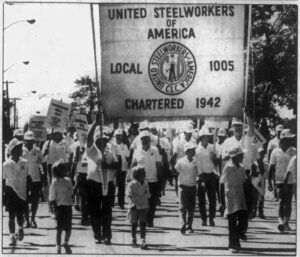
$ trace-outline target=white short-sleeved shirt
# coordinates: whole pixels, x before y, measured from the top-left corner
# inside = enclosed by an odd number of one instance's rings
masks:
[[[72,183],[70,179],[66,177],[62,178],[54,178],[50,186],[49,191],[49,201],[56,201],[56,202],[58,206],[65,205],[72,205],[72,200],[73,188]]]
[[[179,174],[178,179],[178,183],[179,185],[190,186],[196,186],[197,181],[196,181],[198,173],[197,170],[197,164],[195,160],[194,159],[191,163],[186,156],[181,158],[176,162],[175,168]]]
[[[279,142],[280,140],[276,137],[274,138],[273,139],[269,141],[267,148],[267,153],[269,156],[269,152],[274,150],[275,148],[279,147]]]
[[[251,136],[251,137],[246,134],[247,135],[243,135],[240,141],[237,140],[235,136],[230,137],[225,140],[223,144],[222,151],[222,158],[228,157],[230,149],[234,147],[240,147],[246,151],[245,155],[244,153],[243,165],[245,169],[246,170],[250,170],[252,165],[256,160],[258,157],[257,149],[258,147],[254,142],[254,136]]]
[[[100,183],[102,183],[102,177],[100,173],[101,171],[102,173],[102,166],[101,168],[102,162],[102,154],[100,150],[93,144],[93,146],[89,148],[86,149],[87,163],[87,179]]]
[[[13,160],[10,158],[4,162],[3,165],[3,179],[5,179],[6,186],[10,186],[20,198],[26,201],[27,190],[26,185],[28,173],[28,165],[26,160],[22,158],[21,157],[17,163]]]
[[[288,165],[291,159],[296,153],[296,149],[292,147],[288,148],[285,152],[279,147],[277,148],[275,148],[272,152],[270,160],[270,165],[275,165],[275,183],[284,183],[284,180],[285,174],[287,170]]]
[[[117,154],[121,156],[122,161],[122,165],[121,169],[124,173],[125,172],[128,170],[128,163],[127,159],[129,156],[129,151],[127,145],[126,145],[122,143],[121,144],[117,144]]]
[[[148,198],[151,196],[149,190],[149,186],[146,180],[142,185],[139,181],[138,181],[134,179],[128,184],[127,189],[127,193],[126,191],[127,196],[131,197],[132,204],[133,203],[136,207],[138,209],[144,209],[149,208],[149,203]]]
[[[233,164],[231,160],[229,160],[226,164],[222,172],[221,178],[220,179],[220,183],[224,184],[226,200],[226,206],[228,209],[228,214],[231,214],[237,211],[242,210],[247,210],[247,207],[245,198],[244,187],[244,183],[246,179],[246,175],[245,170],[243,166],[237,167]]]
[[[153,182],[157,182],[158,180],[157,167],[157,163],[161,161],[161,159],[158,151],[156,147],[150,146],[150,147],[147,151],[143,151],[145,150],[139,148],[134,151],[133,156],[132,163],[137,163],[137,164],[142,166],[145,168],[146,178],[147,181],[152,183]]]
[[[288,165],[287,169],[287,173],[290,173],[290,175],[287,183],[290,184],[296,184],[297,182],[297,159],[296,155],[292,157]]]
[[[28,161],[27,162],[29,175],[30,175],[33,182],[37,182],[41,181],[41,177],[39,167],[42,162],[42,153],[40,149],[38,147],[34,146],[33,147],[30,151],[24,146],[23,147],[23,153],[22,158],[23,158]]]
[[[71,151],[66,141],[62,140],[61,142],[57,143],[55,141],[51,140],[51,141],[47,158],[47,163],[49,164],[53,164],[57,161],[61,160],[61,159],[66,163],[68,163],[69,153],[70,155]],[[44,144],[42,151],[43,153],[48,147],[49,141]]]
[[[212,144],[208,144],[206,148],[203,147],[201,143],[200,142],[196,150],[196,154],[195,159],[197,162],[197,164],[198,174],[205,173],[217,173],[216,168],[213,162],[211,157],[214,152],[214,147]]]

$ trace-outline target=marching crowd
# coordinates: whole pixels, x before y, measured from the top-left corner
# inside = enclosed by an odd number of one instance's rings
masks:
[[[167,183],[175,188],[179,212],[180,234],[193,233],[193,218],[197,202],[203,226],[215,226],[215,218],[217,210],[228,220],[229,240],[228,248],[233,254],[241,249],[240,240],[247,240],[248,221],[257,215],[264,220],[264,196],[266,188],[274,192],[274,196],[278,201],[278,228],[280,232],[290,230],[289,223],[292,207],[291,203],[296,187],[296,142],[295,135],[281,125],[276,125],[276,136],[264,147],[255,141],[254,124],[251,118],[247,117],[247,125],[237,120],[232,120],[232,127],[228,130],[220,128],[212,130],[204,126],[198,131],[192,122],[187,122],[183,129],[172,130],[168,134],[166,129],[159,131],[154,125],[147,122],[133,123],[127,132],[121,129],[113,130],[106,126],[100,127],[100,120],[98,116],[89,129],[85,146],[81,144],[73,127],[69,128],[67,133],[54,129],[45,142],[36,142],[33,132],[16,130],[14,136],[5,149],[5,161],[3,165],[3,190],[4,204],[9,216],[10,245],[13,246],[24,238],[24,228],[37,228],[36,216],[40,200],[48,202],[50,215],[56,219],[57,227],[56,245],[57,253],[61,253],[61,246],[68,247],[72,229],[72,206],[81,213],[81,225],[91,226],[95,243],[111,244],[113,209],[116,203],[122,209],[128,208],[127,221],[131,223],[132,247],[138,247],[137,234],[138,225],[140,230],[140,248],[146,250],[146,229],[154,226],[156,207],[160,204]],[[61,239],[63,230],[65,235],[63,244]],[[16,229],[15,218],[19,229]]]

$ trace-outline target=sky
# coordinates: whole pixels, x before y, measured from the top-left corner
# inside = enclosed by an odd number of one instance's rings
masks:
[[[16,102],[19,115],[19,126],[22,126],[28,119],[30,114],[35,114],[37,110],[42,114],[46,114],[51,97],[63,101],[70,102],[68,95],[75,89],[74,85],[74,81],[82,76],[86,75],[95,76],[92,34],[90,11],[90,6],[87,4],[46,4],[35,3],[31,4],[21,4],[5,5],[4,25],[5,27],[16,21],[22,20],[35,19],[35,23],[31,25],[26,22],[20,22],[4,30],[4,65],[5,69],[11,65],[16,64],[4,73],[4,80],[14,81],[14,84],[9,85],[9,91],[10,97],[18,97],[23,99]],[[24,61],[30,61],[28,65],[21,64]],[[29,93],[36,90],[35,94]]]

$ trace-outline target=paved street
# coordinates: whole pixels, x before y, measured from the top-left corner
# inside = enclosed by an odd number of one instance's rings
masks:
[[[131,247],[131,241],[130,224],[125,221],[126,214],[126,210],[120,210],[119,207],[114,208],[112,232],[113,230],[112,246],[107,246],[102,244],[96,245],[93,239],[91,227],[84,227],[80,225],[80,217],[77,211],[73,211],[73,229],[70,243],[73,254],[151,254],[160,255],[164,254],[173,255],[230,255],[227,249],[228,243],[228,235],[227,220],[221,217],[217,212],[216,227],[202,227],[197,207],[196,212],[196,216],[194,220],[194,233],[182,236],[179,231],[178,207],[175,201],[175,193],[173,188],[168,187],[165,195],[162,199],[162,204],[158,208],[154,222],[155,227],[147,230],[146,242],[150,245],[148,250],[135,249]],[[242,250],[238,255],[268,255],[272,256],[277,255],[296,255],[296,241],[295,202],[293,202],[293,210],[291,222],[292,231],[284,234],[280,234],[277,229],[277,206],[278,202],[271,201],[271,194],[267,193],[267,199],[265,203],[265,214],[268,218],[264,220],[256,218],[250,222],[247,241],[241,242]],[[39,208],[37,220],[38,225],[38,229],[26,229],[24,241],[18,243],[16,247],[8,247],[9,240],[7,212],[4,212],[3,227],[3,253],[30,254],[35,254],[56,253],[55,242],[55,234],[56,234],[54,221],[48,213],[46,204],[42,203]],[[61,253],[65,253],[63,248]]]

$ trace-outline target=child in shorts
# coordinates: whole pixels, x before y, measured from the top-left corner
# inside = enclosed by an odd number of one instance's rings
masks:
[[[148,183],[145,179],[145,171],[144,167],[140,166],[135,166],[132,170],[132,175],[133,179],[128,185],[127,190],[127,194],[129,201],[128,219],[132,225],[131,229],[132,233],[132,246],[137,248],[136,232],[139,221],[140,228],[141,240],[141,246],[140,244],[141,249],[147,249],[145,238],[146,234],[146,227],[147,215],[149,207],[149,200],[150,195]]]
[[[65,237],[64,246],[66,250],[66,253],[72,253],[68,243],[71,235],[72,221],[72,200],[73,186],[70,178],[65,177],[66,173],[66,169],[65,164],[61,161],[57,161],[59,162],[54,163],[52,167],[52,171],[55,178],[51,183],[49,191],[49,200],[51,205],[54,210],[56,220],[57,224],[57,233],[56,237],[57,253],[60,254],[61,252],[61,241],[62,231],[65,230]]]

